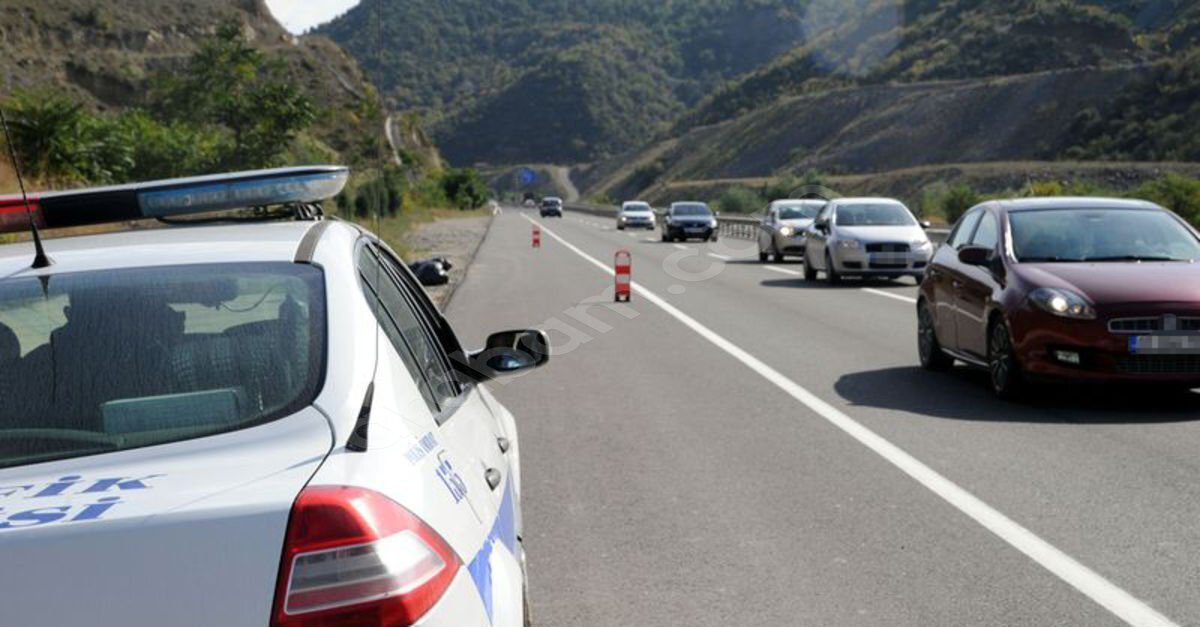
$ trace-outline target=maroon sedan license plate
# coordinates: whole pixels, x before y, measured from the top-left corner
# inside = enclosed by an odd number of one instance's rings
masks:
[[[1129,341],[1129,349],[1131,354],[1164,354],[1168,355],[1191,354],[1200,354],[1200,335],[1155,335],[1151,336],[1130,336]]]

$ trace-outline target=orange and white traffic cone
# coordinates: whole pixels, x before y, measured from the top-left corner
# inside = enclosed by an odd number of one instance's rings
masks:
[[[627,250],[619,250],[615,255],[614,263],[615,267],[615,289],[614,293],[616,302],[629,302],[631,298],[631,268],[632,264],[631,253]]]
[[[541,244],[541,231],[540,226],[534,225],[532,231],[532,248],[540,248]]]

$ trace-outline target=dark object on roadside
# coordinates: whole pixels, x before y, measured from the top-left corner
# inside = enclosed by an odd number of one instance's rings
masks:
[[[409,265],[410,269],[423,286],[433,286],[444,285],[449,282],[449,277],[448,272],[453,266],[449,260],[441,257],[430,258],[432,259],[420,260]]]

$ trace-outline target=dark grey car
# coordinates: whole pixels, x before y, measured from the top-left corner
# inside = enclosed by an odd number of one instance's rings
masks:
[[[718,239],[717,220],[715,215],[705,202],[686,201],[673,203],[664,215],[662,234],[662,241],[685,241],[692,238],[715,241]]]

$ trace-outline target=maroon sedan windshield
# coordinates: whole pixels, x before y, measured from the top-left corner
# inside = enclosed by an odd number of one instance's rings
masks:
[[[1164,211],[1140,209],[1048,209],[1010,212],[1009,216],[1015,257],[1020,261],[1035,262],[1165,261],[1190,261],[1200,258],[1200,243],[1194,234],[1172,215]]]

